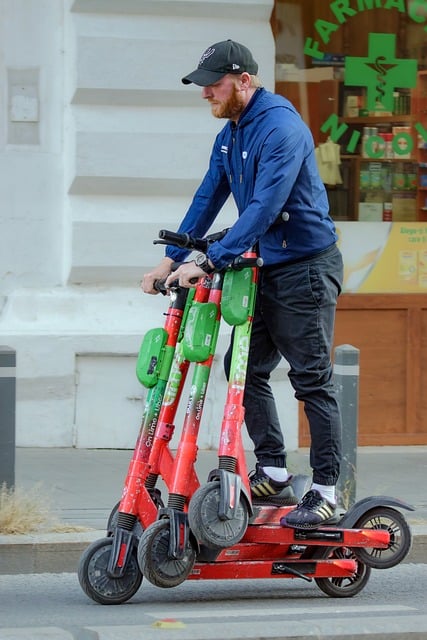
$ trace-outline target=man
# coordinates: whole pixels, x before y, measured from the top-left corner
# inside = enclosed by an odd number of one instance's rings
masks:
[[[286,455],[283,436],[269,382],[270,374],[283,356],[290,365],[289,377],[297,399],[303,401],[311,432],[310,464],[313,470],[312,487],[284,520],[283,524],[297,528],[314,528],[335,518],[335,489],[341,458],[341,420],[332,382],[331,350],[337,296],[341,290],[343,265],[333,221],[329,218],[327,196],[316,166],[313,140],[310,131],[289,101],[262,88],[257,74],[258,66],[249,50],[241,44],[228,40],[213,45],[204,52],[196,70],[181,79],[184,84],[193,83],[202,87],[202,97],[209,102],[213,116],[229,120],[215,139],[208,170],[179,228],[181,232],[203,237],[211,225],[231,192],[240,215],[225,237],[211,245],[206,256],[202,255],[183,265],[167,279],[167,284],[178,277],[181,286],[192,286],[191,281],[217,269],[223,269],[237,256],[256,244],[265,264],[261,269],[251,341],[244,401],[246,426],[253,442],[258,465],[249,479],[254,502],[279,505],[296,503],[286,465]],[[169,246],[162,262],[142,279],[145,293],[155,293],[153,281],[169,276],[172,261],[183,261],[189,252]]]

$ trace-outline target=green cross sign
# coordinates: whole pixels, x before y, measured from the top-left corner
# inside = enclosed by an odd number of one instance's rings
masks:
[[[344,81],[345,85],[362,86],[367,87],[367,110],[372,111],[378,111],[378,102],[385,111],[393,111],[393,91],[397,88],[410,88],[416,86],[417,78],[417,60],[398,59],[395,57],[396,45],[396,36],[391,34],[370,34],[369,36],[369,53],[368,58],[346,57]]]

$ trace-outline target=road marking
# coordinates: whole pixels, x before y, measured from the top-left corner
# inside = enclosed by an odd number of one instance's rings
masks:
[[[327,607],[328,615],[317,618],[290,620],[269,620],[266,628],[266,621],[244,621],[228,620],[229,612],[222,610],[223,620],[208,624],[204,621],[188,623],[186,628],[174,630],[166,637],[184,640],[233,640],[244,638],[248,640],[258,640],[264,638],[282,640],[289,638],[303,640],[308,637],[332,640],[338,640],[350,635],[354,638],[371,637],[378,634],[382,637],[396,638],[409,637],[414,632],[419,639],[427,628],[427,615],[407,615],[397,616],[393,615],[365,617],[358,615],[334,619],[331,608]],[[142,640],[158,640],[163,632],[149,625],[86,626],[85,629],[96,633],[98,640]]]
[[[245,607],[225,609],[223,605],[217,611],[211,608],[204,610],[198,609],[191,609],[182,607],[178,609],[170,608],[164,611],[160,610],[155,612],[147,611],[145,615],[159,619],[165,617],[190,618],[197,618],[242,617],[254,616],[259,617],[265,616],[266,617],[277,615],[286,616],[306,614],[315,615],[323,613],[330,615],[365,613],[409,612],[418,610],[416,608],[400,605],[351,605],[344,607],[331,606],[291,608],[284,605],[280,608],[265,608],[265,604],[261,610],[254,609],[252,604],[246,608]]]

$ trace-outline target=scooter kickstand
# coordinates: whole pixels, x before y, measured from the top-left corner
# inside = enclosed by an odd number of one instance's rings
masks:
[[[283,563],[275,563],[274,565],[273,574],[288,573],[300,578],[308,582],[312,582],[313,580],[311,577],[307,576],[295,569],[290,567]]]

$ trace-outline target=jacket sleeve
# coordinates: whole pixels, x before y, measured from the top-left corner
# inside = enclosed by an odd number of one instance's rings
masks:
[[[314,148],[313,141],[299,115],[291,112],[283,124],[275,124],[260,142],[257,161],[253,176],[247,176],[243,167],[243,180],[253,179],[252,195],[237,221],[223,239],[212,244],[209,250],[209,257],[218,268],[223,268],[235,258],[254,246],[276,220],[288,200],[306,158]]]
[[[221,156],[221,142],[222,138],[221,133],[217,136],[211,155],[208,170],[194,196],[191,204],[178,229],[179,233],[187,233],[196,237],[202,237],[207,233],[228,197],[230,193],[230,189],[226,173],[223,164]],[[171,246],[167,246],[166,255],[176,261],[184,261],[190,252],[187,250]]]

